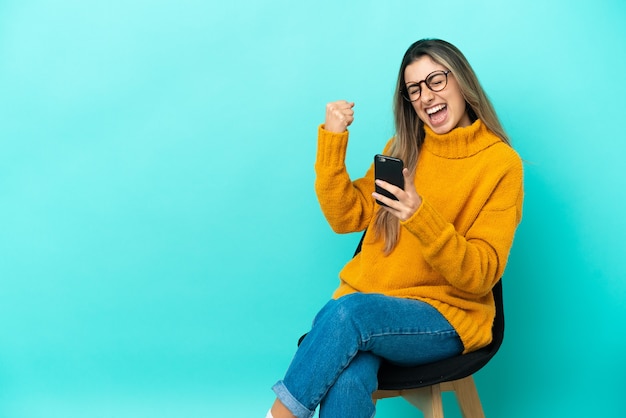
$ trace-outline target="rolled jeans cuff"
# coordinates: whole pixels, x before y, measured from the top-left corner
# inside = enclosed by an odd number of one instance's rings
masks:
[[[280,402],[288,409],[298,418],[312,418],[315,412],[310,410],[301,404],[289,391],[281,380],[275,384],[272,388]]]

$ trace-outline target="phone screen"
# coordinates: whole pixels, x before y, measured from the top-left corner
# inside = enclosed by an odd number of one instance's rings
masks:
[[[375,179],[381,179],[402,189],[404,189],[404,177],[402,173],[403,167],[403,161],[398,158],[378,154],[374,157],[375,171]],[[398,200],[394,195],[377,185],[375,187],[376,192],[394,200]],[[388,206],[377,200],[376,201],[378,204]]]

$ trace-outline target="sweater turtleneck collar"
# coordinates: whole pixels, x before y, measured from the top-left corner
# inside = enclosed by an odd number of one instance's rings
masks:
[[[438,134],[432,131],[428,125],[424,125],[425,137],[423,147],[435,155],[445,158],[455,159],[466,158],[476,154],[481,151],[494,144],[502,140],[486,128],[480,119],[477,119],[471,126],[456,128],[449,132],[444,134]]]

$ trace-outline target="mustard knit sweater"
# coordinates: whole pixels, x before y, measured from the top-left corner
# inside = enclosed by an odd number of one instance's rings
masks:
[[[487,129],[479,119],[468,127],[459,128],[439,136],[427,127],[425,141],[419,155],[415,178],[416,190],[422,198],[422,204],[411,218],[401,223],[399,243],[388,256],[384,256],[382,239],[375,240],[373,221],[375,212],[380,209],[371,196],[374,186],[373,164],[363,178],[351,182],[344,164],[349,133],[331,133],[320,126],[318,132],[318,148],[316,162],[316,192],[322,210],[333,231],[345,233],[367,230],[360,253],[346,264],[340,273],[340,285],[334,294],[335,298],[354,292],[376,293],[425,301],[437,309],[457,331],[464,345],[465,352],[470,352],[489,344],[495,311],[492,288],[504,271],[516,228],[521,219],[523,195],[523,176],[521,160],[515,151]]]

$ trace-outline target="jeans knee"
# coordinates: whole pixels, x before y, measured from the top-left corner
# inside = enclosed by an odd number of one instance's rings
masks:
[[[311,332],[316,331],[316,334],[323,335],[325,340],[339,344],[340,341],[354,343],[358,344],[358,349],[364,349],[363,345],[369,338],[372,324],[376,318],[381,316],[377,307],[378,299],[383,295],[371,294],[353,293],[331,301],[321,310],[314,320]]]
[[[313,324],[317,323],[329,318],[335,321],[343,321],[347,319],[352,318],[357,311],[361,310],[363,294],[357,293],[341,296],[340,298],[331,300],[321,309],[314,319]]]
[[[337,319],[344,321],[365,317],[372,309],[372,298],[376,296],[374,295],[359,293],[354,293],[340,297],[337,301],[335,314]]]

